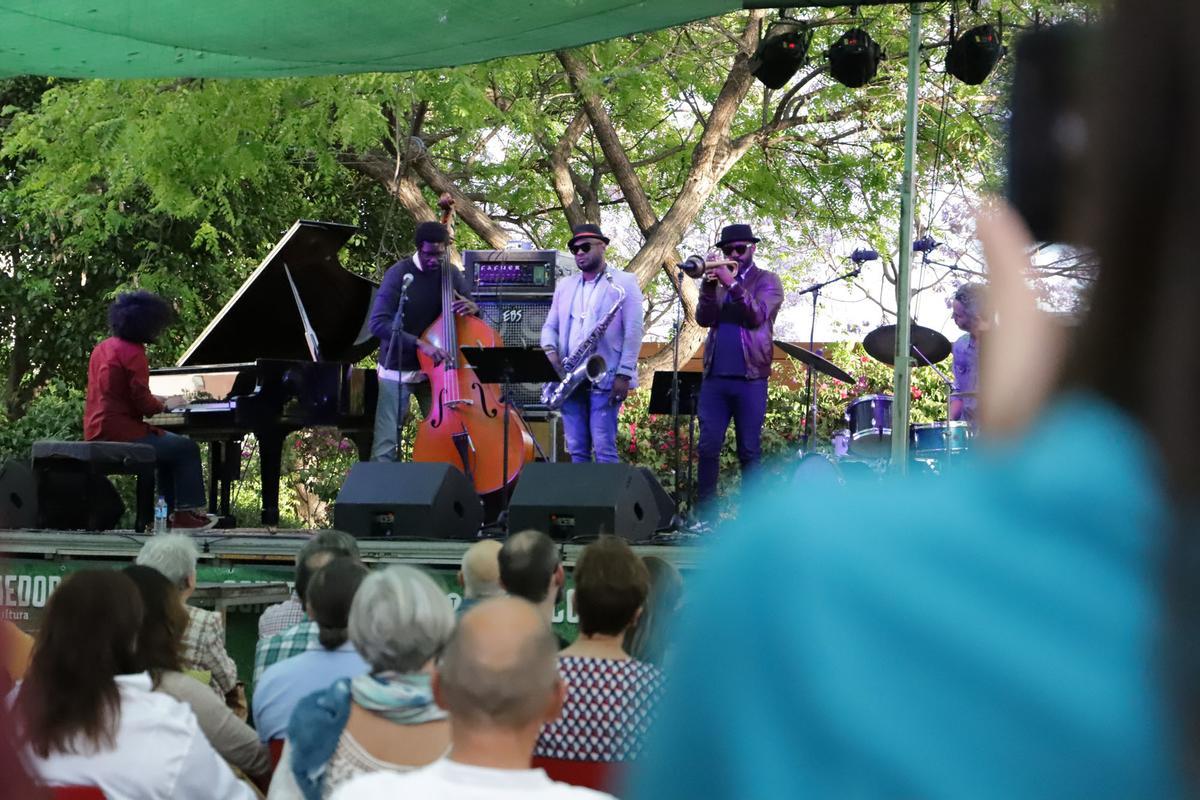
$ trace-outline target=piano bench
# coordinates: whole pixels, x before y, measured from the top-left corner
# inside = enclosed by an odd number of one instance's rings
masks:
[[[66,441],[42,440],[34,443],[32,449],[33,470],[40,488],[44,477],[56,473],[71,473],[84,475],[84,496],[78,499],[86,510],[87,527],[90,531],[104,528],[99,521],[101,511],[99,499],[91,497],[93,477],[120,474],[137,476],[137,489],[135,531],[146,532],[150,530],[154,513],[156,456],[154,448],[148,444],[102,441]]]

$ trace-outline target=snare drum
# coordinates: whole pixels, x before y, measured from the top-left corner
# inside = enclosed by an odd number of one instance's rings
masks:
[[[849,451],[855,455],[865,458],[887,458],[891,451],[891,437],[893,396],[887,395],[864,395],[851,402],[845,414],[850,436]]]
[[[970,423],[963,421],[940,421],[929,423],[916,423],[910,425],[910,456],[915,459],[939,459],[949,456],[961,455],[969,449],[973,435]]]

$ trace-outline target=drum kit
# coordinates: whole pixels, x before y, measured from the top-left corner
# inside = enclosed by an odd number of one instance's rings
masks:
[[[832,462],[858,462],[882,470],[891,454],[893,396],[884,394],[868,394],[851,399],[844,413],[846,427],[835,432],[832,441]],[[909,424],[909,453],[912,460],[935,474],[941,473],[970,449],[974,432],[971,423],[949,419],[948,407],[946,420]],[[912,356],[920,364],[934,369],[949,386],[952,382],[935,366],[951,354],[951,343],[940,332],[914,324],[911,329]],[[864,348],[870,356],[885,364],[893,365],[896,342],[896,325],[885,325],[870,332],[864,339]],[[848,384],[854,384],[854,378],[833,364],[808,350],[781,342],[776,342],[780,349],[805,364],[811,369]],[[950,392],[948,400],[974,398],[975,392]]]

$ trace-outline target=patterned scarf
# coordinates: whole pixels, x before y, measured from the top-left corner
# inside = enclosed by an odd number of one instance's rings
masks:
[[[431,686],[431,676],[426,673],[403,674],[395,672],[381,672],[372,674],[359,675],[351,680],[351,692],[353,699],[360,707],[380,715],[394,724],[414,725],[445,719],[447,715],[434,701]]]

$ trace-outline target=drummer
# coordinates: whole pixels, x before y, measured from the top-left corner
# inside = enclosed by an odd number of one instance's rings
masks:
[[[990,316],[986,310],[986,286],[980,283],[967,283],[957,289],[952,300],[952,320],[965,333],[952,344],[953,364],[953,391],[949,404],[949,419],[976,423],[979,364],[979,345],[980,335],[991,327]]]

